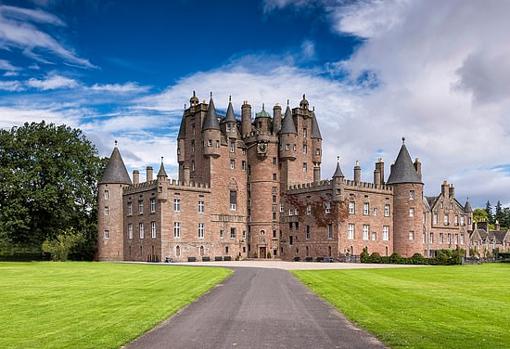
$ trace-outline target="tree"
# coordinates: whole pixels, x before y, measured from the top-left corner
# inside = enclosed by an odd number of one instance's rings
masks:
[[[489,223],[494,223],[494,219],[492,211],[492,207],[490,203],[490,201],[487,201],[485,210],[487,213],[487,218]]]
[[[501,225],[501,223],[503,220],[503,214],[501,202],[498,199],[498,201],[495,208],[495,214],[494,218],[495,222],[497,220]]]
[[[488,220],[488,215],[486,209],[476,208],[473,212],[473,221],[478,223],[479,222],[489,221]]]
[[[83,235],[76,232],[72,229],[67,230],[59,234],[53,239],[47,239],[43,242],[42,247],[43,252],[50,253],[53,261],[67,261],[70,251],[79,243],[83,240]]]
[[[103,170],[105,161],[100,159],[94,146],[82,133],[79,129],[73,129],[64,125],[47,124],[44,122],[27,124],[20,127],[14,127],[10,130],[0,130],[0,240],[11,244],[27,246],[41,246],[43,241],[56,238],[58,234],[71,228],[85,237],[75,250],[80,258],[92,258],[95,251],[97,211],[96,203],[97,189],[97,181]]]

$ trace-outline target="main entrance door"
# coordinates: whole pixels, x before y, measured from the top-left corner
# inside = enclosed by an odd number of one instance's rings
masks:
[[[266,247],[260,247],[259,250],[259,258],[266,258],[267,254],[266,249]]]

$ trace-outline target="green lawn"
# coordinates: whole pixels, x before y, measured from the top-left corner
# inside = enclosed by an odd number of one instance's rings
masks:
[[[153,265],[67,262],[69,263],[47,262],[45,263],[0,263],[0,348],[117,348],[137,337],[197,298],[232,273],[227,269]]]
[[[335,306],[351,320],[375,335],[386,344],[394,348],[510,348],[510,264],[487,264],[476,266],[427,267],[423,268],[397,269],[294,271],[295,275],[315,292]]]

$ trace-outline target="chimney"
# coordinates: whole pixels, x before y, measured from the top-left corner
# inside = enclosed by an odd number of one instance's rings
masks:
[[[132,175],[133,180],[133,184],[139,184],[139,171],[137,170],[133,170]]]
[[[449,196],[449,186],[446,180],[444,180],[442,185],[441,186],[441,193],[444,197],[448,198]]]
[[[359,185],[359,184],[361,180],[361,168],[358,160],[357,160],[354,167],[354,179],[355,185]]]
[[[320,181],[320,166],[318,165],[314,165],[313,173],[314,177],[314,181],[315,183],[319,183]]]
[[[376,186],[380,186],[381,184],[381,180],[380,171],[376,168],[374,171],[374,185]]]
[[[183,177],[184,183],[189,183],[190,181],[190,170],[189,166],[185,165],[183,167]]]
[[[153,168],[151,166],[147,166],[146,169],[146,182],[152,181],[153,179]]]
[[[282,114],[282,109],[280,105],[278,104],[276,104],[273,108],[273,133],[276,134],[278,133],[281,128]]]
[[[453,184],[450,184],[449,189],[449,196],[452,198],[456,197],[455,196],[455,189]]]
[[[251,105],[246,101],[244,101],[241,110],[242,133],[243,138],[244,137],[250,134],[252,126],[250,125],[252,124],[251,117]]]
[[[417,158],[416,157],[414,164],[415,169],[420,179],[421,181],[422,179],[422,168],[420,160]]]
[[[379,172],[380,180],[380,185],[382,185],[385,183],[384,176],[384,162],[382,157],[380,157],[376,163],[376,170],[380,171]]]

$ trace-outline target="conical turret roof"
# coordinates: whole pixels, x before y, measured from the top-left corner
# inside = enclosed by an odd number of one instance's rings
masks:
[[[112,153],[110,157],[107,165],[99,184],[132,184],[131,180],[128,173],[122,158],[119,150],[117,146],[115,146]]]
[[[318,124],[314,111],[313,110],[311,114],[312,116],[312,123],[311,138],[319,139],[323,139],[322,138]]]
[[[292,113],[289,106],[287,106],[281,129],[280,134],[296,134],[296,128],[293,120]]]
[[[418,183],[423,184],[413,164],[412,160],[406,147],[404,143],[403,143],[394,165],[392,166],[390,175],[388,179],[387,184],[412,183]]]
[[[235,123],[236,121],[232,104],[230,100],[229,101],[228,107],[227,109],[225,121],[228,122],[233,122]]]
[[[216,112],[214,104],[212,97],[211,97],[209,102],[207,114],[203,123],[202,130],[213,129],[215,129],[220,130],[220,126]]]
[[[181,139],[185,137],[185,115],[183,114],[181,121],[181,122],[177,139]]]
[[[344,177],[344,176],[341,170],[340,165],[338,160],[337,163],[336,169],[332,177],[334,178],[339,177]]]
[[[468,213],[469,213],[473,212],[472,208],[470,204],[469,199],[467,199],[464,207],[464,211]]]
[[[162,157],[160,167],[158,172],[157,177],[164,176],[164,177],[168,177],[164,167],[163,160],[163,159]]]

